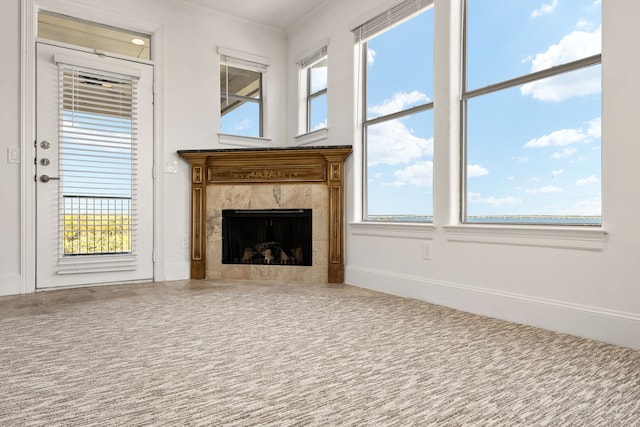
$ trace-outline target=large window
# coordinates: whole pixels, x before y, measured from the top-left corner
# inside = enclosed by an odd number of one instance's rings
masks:
[[[601,143],[600,134],[601,112],[601,0],[466,0],[465,35],[465,72],[463,100],[465,123],[464,211],[462,221],[469,223],[508,223],[569,225],[584,224],[599,225],[601,221]]]
[[[365,155],[364,182],[365,189],[364,220],[375,221],[406,221],[431,222],[433,213],[433,72],[434,14],[432,1],[406,0],[388,11],[376,17],[354,30],[355,37],[361,48],[362,74],[362,129]]]
[[[221,134],[245,137],[260,138],[265,135],[263,118],[264,98],[263,94],[264,82],[264,75],[266,71],[266,65],[231,57],[226,55],[221,55],[220,72],[221,116]]]

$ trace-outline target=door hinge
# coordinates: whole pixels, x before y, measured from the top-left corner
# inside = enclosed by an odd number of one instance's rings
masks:
[[[156,255],[156,253],[154,249],[152,252],[152,261],[153,263],[157,262]]]

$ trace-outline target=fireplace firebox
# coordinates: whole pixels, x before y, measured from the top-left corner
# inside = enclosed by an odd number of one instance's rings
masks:
[[[265,209],[257,210],[235,209],[222,209],[222,264],[252,264],[312,266],[312,209]]]

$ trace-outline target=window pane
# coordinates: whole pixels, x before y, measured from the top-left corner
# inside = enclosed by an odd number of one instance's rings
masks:
[[[241,102],[236,104],[234,108],[229,110],[221,118],[221,133],[226,134],[253,137],[261,137],[260,126],[260,104],[256,102]],[[226,102],[223,97],[223,106]]]
[[[467,183],[466,205],[468,222],[500,222],[578,224],[582,223],[599,224],[601,220],[601,140],[600,136],[601,106],[600,80],[602,66],[598,65],[497,92],[473,98],[467,101]]]
[[[243,69],[221,64],[220,69],[221,115],[221,133],[240,136],[262,137],[261,112],[262,107],[261,90],[262,73]]]
[[[312,131],[325,128],[327,127],[327,94],[325,93],[311,99],[310,106],[310,116],[309,131]]]
[[[310,88],[310,94],[312,94],[327,88],[327,58],[324,58],[309,68]]]
[[[523,75],[601,53],[601,1],[589,0],[573,0],[569,1],[549,0],[467,0],[467,90],[475,89]]]
[[[367,149],[366,159],[367,165],[367,199],[368,205],[367,220],[407,221],[432,221],[433,145],[433,110],[428,110],[398,119],[383,122],[366,127]]]
[[[434,10],[430,8],[417,16],[373,38],[366,43],[367,67],[366,72],[367,118],[369,119],[404,110],[411,107],[431,102],[433,98],[433,22]]]
[[[260,86],[261,84],[261,73],[256,71],[247,70],[233,67],[222,64],[220,71],[220,80],[221,93],[223,96],[226,94],[259,99],[261,94]]]
[[[125,30],[54,13],[39,10],[38,17],[38,37],[70,44],[141,59],[150,59],[150,47],[151,39],[150,35]]]

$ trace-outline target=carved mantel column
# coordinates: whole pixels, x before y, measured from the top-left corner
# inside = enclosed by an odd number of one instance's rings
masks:
[[[192,215],[191,220],[191,278],[205,278],[206,254],[206,186],[206,162],[202,159],[195,159],[191,164],[191,211]]]
[[[272,148],[266,149],[181,150],[177,153],[191,163],[191,243],[192,247],[191,260],[191,278],[196,279],[206,279],[206,185],[237,184],[247,184],[252,185],[282,183],[297,183],[302,184],[326,182],[328,189],[328,219],[329,229],[328,244],[328,283],[344,283],[344,161],[351,152],[351,146],[328,146],[323,147]]]

